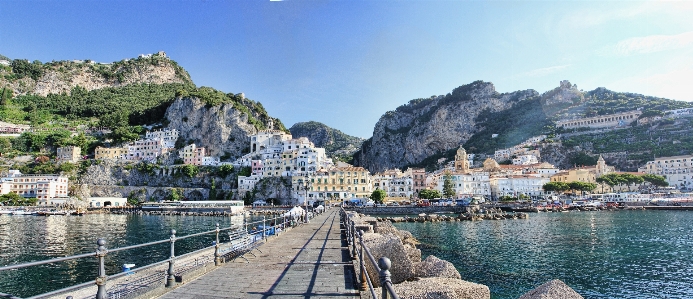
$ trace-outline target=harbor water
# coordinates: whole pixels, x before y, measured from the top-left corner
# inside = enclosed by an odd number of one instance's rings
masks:
[[[178,237],[200,232],[214,230],[218,222],[222,228],[232,225],[243,225],[243,216],[223,217],[190,216],[127,215],[90,214],[82,216],[0,216],[0,265],[9,265],[92,252],[97,251],[96,239],[105,238],[107,248],[115,248],[161,240],[169,239],[171,229],[175,229]],[[0,272],[0,292],[22,297],[35,295],[89,281],[95,281],[97,270],[97,259],[93,257],[46,265]],[[169,242],[157,245],[108,254],[106,258],[107,274],[114,274],[122,271],[122,264],[136,264],[135,268],[163,260],[168,259],[170,248]],[[204,236],[175,241],[176,256],[212,245],[215,238],[214,233]],[[220,234],[221,241],[228,240],[228,235]]]
[[[431,254],[454,263],[464,279],[489,286],[494,299],[516,298],[531,289],[551,279],[561,279],[586,298],[693,298],[693,233],[693,212],[681,211],[602,211],[596,212],[543,213],[531,214],[529,219],[465,222],[394,223],[398,228],[410,231],[422,242],[420,246],[424,258]],[[0,216],[0,265],[7,265],[96,251],[96,238],[106,238],[108,249],[169,238],[170,230],[175,228],[178,236],[212,230],[218,221],[222,227],[242,223],[242,217],[123,215],[96,214],[81,216]],[[96,275],[96,258],[86,258],[80,260],[8,271],[0,272],[0,292],[24,297],[38,294],[75,284],[94,280]],[[121,271],[122,264],[129,263],[139,266],[168,258],[169,243],[154,246],[109,254],[106,260],[109,275]],[[211,244],[212,236],[176,241],[176,256]]]
[[[545,282],[559,278],[586,298],[693,298],[693,211],[597,211],[592,212],[542,213],[531,214],[529,219],[517,220],[416,223],[394,223],[397,228],[409,231],[422,243],[420,247],[423,257],[430,255],[452,262],[462,275],[462,279],[483,284],[489,286],[493,299],[514,299]]]

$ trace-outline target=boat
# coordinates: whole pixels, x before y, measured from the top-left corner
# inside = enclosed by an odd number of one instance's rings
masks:
[[[427,215],[425,213],[421,213],[417,215],[420,217],[424,217]]]
[[[21,210],[16,210],[12,212],[12,215],[38,215],[38,213],[36,212]]]
[[[13,211],[9,210],[0,210],[0,215],[10,215],[14,212]]]

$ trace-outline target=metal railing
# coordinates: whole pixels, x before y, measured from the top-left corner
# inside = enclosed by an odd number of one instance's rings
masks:
[[[361,290],[364,291],[368,288],[371,294],[372,298],[378,298],[370,276],[366,269],[366,263],[364,260],[364,254],[373,268],[378,272],[381,289],[381,298],[386,299],[390,298],[395,299],[400,299],[394,290],[389,269],[390,269],[392,264],[389,258],[382,256],[377,262],[366,245],[363,239],[363,229],[357,232],[354,221],[348,216],[342,207],[340,213],[345,231],[348,247],[350,247],[353,259],[358,259],[360,271]],[[358,248],[357,243],[360,245]]]
[[[108,281],[130,274],[136,271],[143,271],[168,262],[168,268],[165,274],[165,287],[172,287],[176,285],[176,273],[180,274],[181,269],[176,269],[175,265],[176,261],[193,256],[209,249],[214,248],[213,256],[214,266],[219,266],[222,262],[222,256],[228,255],[232,245],[237,239],[234,239],[233,234],[229,233],[228,249],[226,253],[222,250],[219,235],[221,231],[242,230],[238,225],[222,228],[216,222],[216,229],[184,236],[176,236],[176,232],[173,228],[168,239],[111,249],[106,248],[106,240],[102,238],[97,239],[97,247],[95,252],[87,253],[64,257],[5,266],[0,267],[0,272],[85,258],[96,257],[98,261],[96,281],[91,281],[25,298],[30,299],[44,298],[66,293],[97,284],[96,299],[108,299],[110,294],[117,298],[126,297],[117,290],[111,292],[106,289]],[[164,243],[170,243],[170,254],[169,258],[155,263],[114,274],[108,275],[105,268],[105,259],[108,254],[122,251],[151,246]],[[245,234],[236,234],[237,238],[250,237],[248,244],[265,241],[268,237],[273,235],[278,236],[282,231],[301,224],[296,217],[278,215],[272,218],[263,216],[261,220],[249,222],[244,218],[242,229]],[[215,234],[215,240],[212,245],[179,256],[175,256],[175,245],[176,241],[212,234]],[[18,297],[0,292],[0,298],[7,298],[20,299]],[[157,283],[160,279],[153,280],[145,277],[139,280],[149,281],[149,283]],[[242,255],[244,251],[235,251]],[[72,295],[66,297],[71,299]],[[123,292],[127,295],[130,292]],[[196,259],[195,264],[199,264]],[[249,226],[253,229],[248,230]]]

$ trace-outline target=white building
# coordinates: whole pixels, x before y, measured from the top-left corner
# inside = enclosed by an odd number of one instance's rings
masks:
[[[164,147],[169,148],[174,148],[177,140],[179,136],[179,131],[175,129],[164,129],[166,130],[147,131],[145,135],[145,139],[150,140],[160,139],[163,141]]]
[[[464,198],[476,195],[491,196],[491,187],[489,179],[489,173],[484,171],[471,171],[467,173],[450,173],[449,175],[455,191],[455,198]],[[438,177],[436,188],[442,194],[444,190],[444,184],[447,174],[443,174]]]
[[[163,140],[159,139],[154,140],[139,140],[135,141],[127,146],[128,150],[126,156],[125,154],[125,159],[131,161],[155,161],[158,157],[167,152],[168,152],[168,148],[165,147]]]
[[[521,155],[514,158],[512,160],[513,165],[523,165],[538,164],[539,162],[537,157],[533,155]]]
[[[681,156],[663,157],[657,158],[653,161],[649,161],[643,166],[639,168],[639,172],[664,176],[669,185],[678,189],[687,190],[693,190],[693,155]]]
[[[491,177],[491,189],[492,197],[497,198],[504,196],[516,197],[521,195],[525,195],[531,197],[539,197],[544,196],[543,185],[549,182],[549,178],[537,176],[525,175],[512,175],[506,176]]]
[[[46,200],[56,198],[68,198],[68,180],[67,176],[55,175],[23,175],[15,170],[10,173],[7,177],[2,178],[1,194],[7,194],[11,192],[16,193],[25,198],[37,198],[39,203]]]

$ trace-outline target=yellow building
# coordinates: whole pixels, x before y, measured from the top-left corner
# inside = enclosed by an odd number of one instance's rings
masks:
[[[310,193],[319,198],[357,198],[369,197],[372,192],[372,186],[370,174],[367,170],[361,167],[339,167],[331,169],[327,171],[318,171],[315,175],[311,177],[310,186]]]
[[[76,162],[80,160],[81,158],[81,151],[80,147],[72,146],[69,146],[65,147],[61,147],[57,148],[56,160],[61,161],[72,162]]]
[[[106,159],[123,159],[127,156],[128,150],[124,148],[111,148],[97,147],[95,151],[95,159],[99,160]]]

